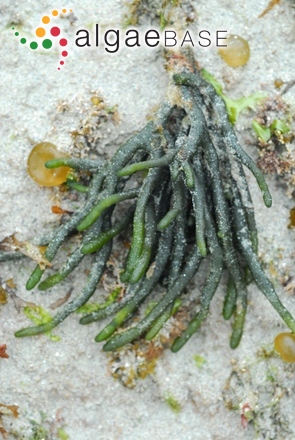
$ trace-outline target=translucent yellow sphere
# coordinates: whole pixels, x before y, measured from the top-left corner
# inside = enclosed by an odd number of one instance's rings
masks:
[[[32,150],[28,158],[27,165],[27,169],[28,173],[33,180],[40,185],[49,187],[53,186],[57,186],[65,182],[70,169],[69,167],[61,167],[53,169],[47,169],[44,164],[49,160],[59,158],[65,157],[66,155],[62,153],[58,152],[57,148],[54,144],[47,142],[43,142],[36,145]]]
[[[280,355],[283,360],[287,362],[295,362],[295,334],[289,333],[281,333],[276,336],[276,337],[274,341],[274,345],[275,349]]]
[[[224,43],[228,47],[222,47],[218,49],[218,53],[227,64],[231,67],[239,67],[245,65],[248,61],[250,57],[250,49],[249,45],[247,41],[241,37],[236,35],[228,35]]]

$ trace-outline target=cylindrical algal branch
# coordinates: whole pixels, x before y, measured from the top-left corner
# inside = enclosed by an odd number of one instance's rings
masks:
[[[47,248],[44,256],[51,262],[62,245],[74,232],[83,235],[80,243],[57,273],[51,274],[40,283],[44,271],[37,266],[27,283],[27,289],[33,289],[37,284],[42,291],[64,280],[73,270],[77,270],[85,255],[94,254],[89,275],[82,292],[61,309],[51,321],[39,326],[25,328],[16,332],[17,338],[46,332],[59,324],[70,314],[86,303],[95,291],[112,251],[113,239],[131,229],[131,245],[120,278],[129,285],[123,298],[81,318],[80,323],[87,324],[111,316],[110,323],[94,338],[98,342],[105,341],[104,350],[114,350],[140,337],[153,338],[169,318],[191,280],[198,275],[198,270],[203,260],[208,260],[209,266],[207,278],[201,292],[199,306],[191,312],[191,319],[183,333],[173,342],[172,351],[177,352],[200,327],[209,314],[210,304],[219,284],[223,271],[228,271],[228,289],[224,293],[223,315],[226,320],[233,319],[230,346],[236,348],[241,340],[247,309],[247,276],[250,272],[254,281],[290,329],[295,333],[295,320],[280,301],[257,258],[257,233],[252,202],[243,167],[247,167],[255,176],[266,206],[271,207],[271,197],[263,175],[240,145],[228,119],[224,102],[191,63],[186,65],[172,76],[166,99],[144,129],[125,142],[111,159],[104,163],[87,160],[63,159],[48,161],[46,167],[51,168],[65,165],[90,173],[92,177],[85,193],[86,202],[67,222],[60,226]],[[151,310],[140,320],[134,318],[140,307],[164,278],[166,291]],[[120,220],[115,214],[117,204],[120,209]],[[136,179],[136,172],[140,172],[140,179]],[[128,184],[131,178],[133,183],[132,189]]]

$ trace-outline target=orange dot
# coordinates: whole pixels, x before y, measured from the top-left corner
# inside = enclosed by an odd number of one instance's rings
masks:
[[[57,10],[53,10],[52,13],[53,16],[57,16],[58,15],[58,11]]]
[[[70,12],[72,12],[72,9],[70,9]]]
[[[65,13],[68,11],[66,9],[62,9],[62,12]]]
[[[46,33],[45,29],[41,27],[37,28],[35,32],[37,37],[44,37]]]
[[[50,22],[50,18],[48,16],[44,16],[42,17],[42,21],[44,24],[48,24]]]

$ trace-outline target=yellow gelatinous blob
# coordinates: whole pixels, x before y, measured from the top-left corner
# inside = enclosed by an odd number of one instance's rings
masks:
[[[236,35],[228,35],[223,43],[223,44],[228,46],[226,47],[221,47],[218,51],[223,60],[231,67],[239,67],[245,65],[248,61],[250,57],[250,49],[249,45],[247,41],[241,37]]]
[[[274,341],[274,345],[275,349],[280,355],[283,360],[287,362],[295,362],[295,334],[289,333],[281,333],[276,336],[276,337]]]
[[[91,96],[91,101],[94,106],[98,106],[100,104],[101,100],[99,97],[95,96],[93,96],[92,98]]]
[[[290,211],[290,222],[288,226],[288,228],[294,228],[295,226],[295,208],[292,208]]]
[[[54,144],[47,142],[43,142],[36,145],[32,150],[28,158],[27,167],[28,173],[32,179],[40,185],[45,186],[57,186],[61,184],[66,181],[67,174],[69,173],[70,169],[69,167],[61,167],[53,169],[47,169],[44,165],[48,160],[65,157],[66,155],[60,152],[58,152],[57,148]]]

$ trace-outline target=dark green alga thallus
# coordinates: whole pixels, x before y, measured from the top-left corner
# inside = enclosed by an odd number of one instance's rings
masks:
[[[192,279],[197,273],[202,260],[209,259],[208,274],[200,296],[200,304],[184,332],[173,342],[172,351],[177,352],[198,329],[208,314],[210,304],[225,268],[228,274],[228,287],[224,297],[223,315],[226,320],[233,318],[233,327],[230,343],[232,348],[237,347],[242,335],[247,306],[247,284],[251,277],[290,329],[295,333],[295,320],[282,304],[257,259],[257,233],[252,202],[243,166],[247,167],[255,176],[266,206],[271,207],[272,199],[262,173],[240,145],[228,117],[224,102],[217,94],[212,85],[205,81],[198,70],[184,68],[182,73],[174,74],[168,90],[167,98],[146,126],[122,145],[111,159],[103,163],[86,159],[65,158],[46,162],[46,168],[53,168],[65,165],[77,170],[90,172],[92,177],[88,187],[72,184],[73,189],[85,192],[87,196],[85,204],[60,227],[46,249],[45,256],[51,262],[68,236],[79,230],[83,239],[59,271],[40,282],[44,271],[37,266],[27,283],[27,289],[33,289],[40,281],[39,289],[45,290],[60,282],[76,268],[86,254],[94,254],[92,265],[84,289],[57,313],[50,322],[16,331],[16,337],[32,336],[49,331],[88,301],[95,291],[112,251],[112,239],[132,224],[133,229],[131,245],[121,276],[122,281],[128,283],[127,292],[121,300],[109,303],[104,307],[81,318],[80,324],[88,324],[112,315],[111,322],[94,338],[98,342],[107,340],[103,348],[107,351],[114,350],[144,335],[149,340],[155,336],[173,311],[175,305]],[[166,292],[142,319],[122,330],[123,324],[133,316],[142,302],[152,293],[157,283],[166,280]],[[113,213],[116,203],[129,200],[123,206],[119,221]],[[145,170],[141,184],[131,177],[135,172]]]

